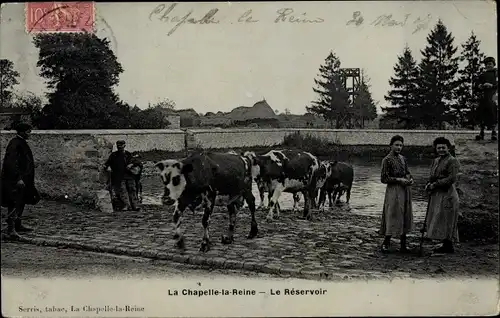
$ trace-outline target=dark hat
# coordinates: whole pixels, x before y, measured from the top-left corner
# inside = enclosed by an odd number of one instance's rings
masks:
[[[484,64],[491,63],[495,64],[495,58],[493,57],[486,57],[483,61]]]
[[[118,145],[124,145],[127,143],[123,140],[119,140],[115,143]]]
[[[29,124],[25,123],[18,123],[14,128],[18,133],[25,132],[29,130],[32,130],[33,127]]]

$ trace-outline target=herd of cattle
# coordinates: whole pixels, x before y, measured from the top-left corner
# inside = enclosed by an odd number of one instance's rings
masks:
[[[311,153],[297,150],[272,150],[263,154],[248,152],[241,154],[232,151],[223,153],[219,152],[204,152],[195,153],[182,160],[169,159],[157,162],[155,165],[159,172],[164,188],[162,199],[163,205],[174,206],[173,221],[175,225],[175,238],[179,248],[185,249],[184,237],[181,231],[182,214],[188,208],[193,210],[201,204],[204,210],[202,221],[204,233],[200,250],[205,252],[210,249],[209,228],[209,221],[215,205],[216,196],[228,196],[227,205],[229,215],[229,226],[227,234],[222,236],[222,244],[229,244],[233,242],[233,238],[237,210],[246,202],[251,213],[251,228],[248,238],[253,238],[259,233],[255,214],[255,198],[252,192],[252,183],[256,181],[261,201],[259,208],[264,208],[264,195],[268,192],[268,210],[267,221],[271,222],[275,217],[279,219],[280,207],[278,200],[283,192],[292,193],[294,200],[294,211],[299,200],[299,193],[303,194],[304,200],[303,219],[311,220],[311,208],[324,208],[327,194],[331,207],[335,198],[338,203],[341,196],[346,192],[346,201],[349,202],[353,179],[353,168],[348,164],[335,161],[321,161]]]

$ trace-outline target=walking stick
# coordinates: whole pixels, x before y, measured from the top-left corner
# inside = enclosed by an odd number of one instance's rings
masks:
[[[426,212],[423,225],[421,232],[422,233],[421,236],[419,250],[419,256],[422,256],[423,254],[423,248],[424,234],[426,231],[426,224],[429,210],[431,197],[430,192],[428,195],[428,199]]]

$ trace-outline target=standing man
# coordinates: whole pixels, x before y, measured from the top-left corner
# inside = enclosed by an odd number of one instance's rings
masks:
[[[16,239],[20,238],[18,232],[29,232],[33,230],[22,225],[21,218],[26,204],[35,204],[39,202],[40,197],[34,183],[35,175],[35,168],[33,154],[26,140],[29,139],[32,128],[29,124],[23,123],[18,123],[15,127],[17,134],[9,143],[6,149],[2,167],[1,178],[1,204],[8,209],[7,222],[7,238]]]
[[[125,150],[126,143],[122,140],[116,141],[117,151],[111,153],[104,165],[104,170],[111,169],[111,187],[119,202],[118,210],[124,211],[128,210],[139,211],[135,176],[134,175],[133,171],[135,171],[134,167],[139,167],[142,171],[142,164],[137,159],[133,157],[131,153]]]
[[[480,134],[476,136],[476,140],[484,140],[485,128],[491,128],[492,131],[491,136],[491,140],[497,140],[497,134],[495,130],[495,127],[497,123],[497,111],[498,106],[494,100],[494,96],[497,91],[497,71],[495,67],[495,59],[492,57],[486,57],[484,61],[486,69],[478,78],[477,88],[479,89],[480,95],[479,106],[477,110],[477,115],[480,125]]]

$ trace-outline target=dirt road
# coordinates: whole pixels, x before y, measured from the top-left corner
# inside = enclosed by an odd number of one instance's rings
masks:
[[[94,276],[121,277],[127,276],[132,277],[155,277],[194,276],[220,276],[243,277],[272,277],[268,275],[246,271],[216,270],[199,269],[198,267],[185,264],[178,264],[162,261],[100,253],[40,246],[29,244],[9,242],[1,244],[1,253],[2,263],[1,270],[2,276],[10,276],[27,278],[42,277],[71,277]]]

